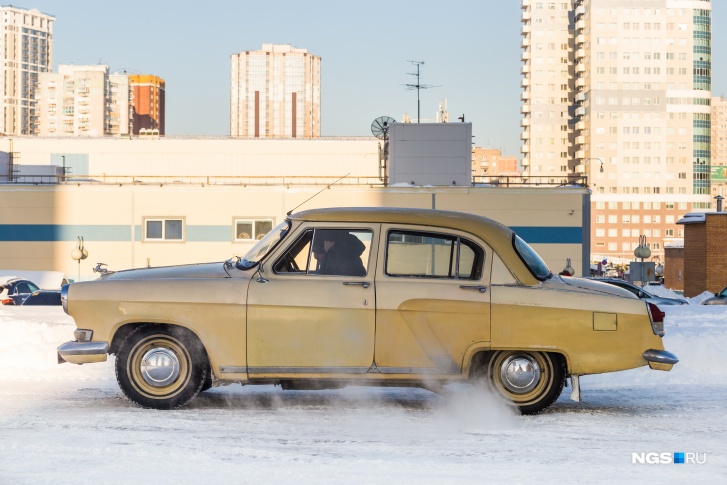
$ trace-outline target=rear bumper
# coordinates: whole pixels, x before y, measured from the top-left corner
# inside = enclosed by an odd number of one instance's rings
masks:
[[[663,350],[649,349],[642,354],[644,359],[647,361],[651,369],[669,371],[679,360],[675,355],[667,351]]]
[[[107,342],[87,342],[69,341],[59,346],[57,350],[58,364],[66,362],[78,364],[99,362],[103,362],[107,360],[109,345]]]

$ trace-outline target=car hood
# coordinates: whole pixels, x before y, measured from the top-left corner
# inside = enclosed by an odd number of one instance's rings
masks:
[[[101,279],[106,281],[113,280],[147,280],[170,279],[199,279],[222,278],[230,278],[230,275],[225,268],[225,262],[216,262],[214,263],[207,263],[160,267],[148,268],[125,270],[102,275]]]
[[[579,277],[564,277],[555,275],[544,283],[554,286],[561,286],[565,289],[569,289],[578,290],[592,294],[608,295],[635,299],[639,299],[629,291],[610,284]]]

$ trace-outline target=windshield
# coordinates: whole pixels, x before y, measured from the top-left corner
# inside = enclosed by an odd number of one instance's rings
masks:
[[[236,265],[238,269],[247,270],[256,266],[287,234],[290,227],[290,220],[285,220],[269,232],[257,243],[250,250]]]
[[[518,236],[514,235],[513,243],[514,249],[533,275],[539,280],[543,281],[549,278],[552,274],[543,260],[527,243]]]

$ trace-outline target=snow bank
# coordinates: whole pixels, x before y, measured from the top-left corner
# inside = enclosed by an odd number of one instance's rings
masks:
[[[65,314],[60,306],[45,307],[37,306],[0,306],[0,328],[4,337],[0,340],[0,380],[94,380],[112,378],[108,363],[78,366],[69,364],[58,365],[56,349],[60,344],[73,339],[73,332],[76,328],[71,317]]]

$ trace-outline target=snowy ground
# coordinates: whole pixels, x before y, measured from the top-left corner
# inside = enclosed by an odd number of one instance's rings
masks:
[[[722,480],[727,476],[727,374],[721,366],[727,341],[727,307],[698,306],[705,295],[682,307],[664,307],[667,312],[665,346],[682,360],[669,374],[645,369],[582,378],[583,403],[569,401],[570,387],[553,407],[540,416],[522,417],[491,396],[467,386],[450,386],[450,395],[441,396],[417,389],[349,388],[337,391],[284,391],[270,386],[244,388],[238,385],[210,389],[181,411],[151,411],[137,408],[124,399],[113,376],[113,361],[81,366],[56,364],[55,347],[72,338],[73,323],[57,308],[0,306],[0,483],[192,483],[449,483],[472,482],[517,483],[644,483],[691,483]],[[632,464],[632,452],[698,453],[704,464]]]

